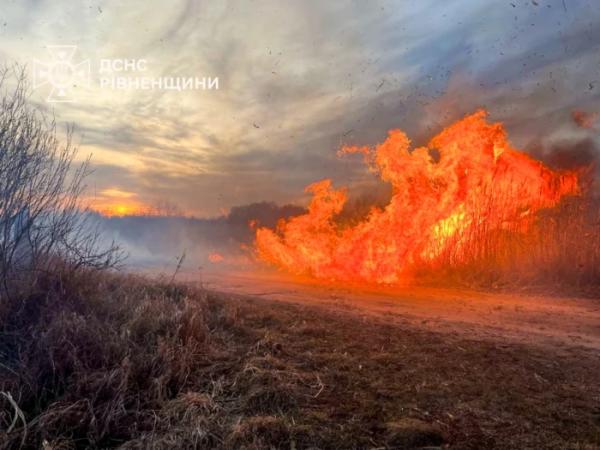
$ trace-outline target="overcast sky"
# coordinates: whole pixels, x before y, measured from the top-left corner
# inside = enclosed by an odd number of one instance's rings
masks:
[[[600,11],[597,0],[427,0],[413,1],[201,0],[86,1],[60,0],[0,0],[0,58],[4,63],[20,62],[34,69],[34,60],[51,61],[48,45],[77,45],[72,62],[91,61],[91,85],[78,84],[69,92],[75,103],[47,103],[48,85],[34,90],[33,100],[54,111],[59,122],[76,124],[82,156],[93,153],[93,172],[89,183],[99,202],[124,201],[150,205],[167,200],[196,215],[215,215],[233,206],[256,201],[303,202],[305,184],[327,177],[359,188],[370,180],[357,159],[340,160],[334,155],[341,144],[375,144],[383,140],[390,128],[402,128],[419,144],[443,126],[480,107],[488,108],[493,120],[506,121],[513,143],[524,148],[551,146],[553,142],[597,140],[597,129],[577,127],[570,117],[574,108],[597,113],[600,90]],[[153,91],[135,89],[115,90],[100,87],[98,70],[102,59],[147,60],[147,71],[122,75],[154,77],[219,77],[219,90]]]

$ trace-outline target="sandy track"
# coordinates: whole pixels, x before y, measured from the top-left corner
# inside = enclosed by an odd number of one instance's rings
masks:
[[[433,331],[467,337],[497,341],[518,342],[561,348],[584,347],[590,350],[600,350],[600,299],[592,299],[532,296],[510,294],[486,293],[473,291],[426,288],[393,288],[353,289],[310,283],[302,280],[268,274],[228,273],[213,272],[202,274],[202,283],[207,289],[238,295],[313,306],[360,316],[377,316],[391,322],[408,324]],[[189,281],[197,280],[197,275],[189,273],[182,275]]]

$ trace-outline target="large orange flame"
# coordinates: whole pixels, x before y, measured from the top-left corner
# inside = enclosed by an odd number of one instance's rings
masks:
[[[485,221],[486,230],[499,230],[511,223],[511,229],[526,231],[535,212],[540,209],[555,206],[563,196],[579,193],[577,173],[553,171],[510,145],[502,124],[486,122],[486,111],[477,111],[445,129],[430,141],[428,146],[410,150],[410,140],[401,130],[392,130],[385,141],[374,149],[366,147],[344,147],[339,153],[361,153],[372,170],[376,170],[384,181],[391,183],[393,189],[390,203],[383,209],[373,208],[367,217],[357,224],[345,226],[336,222],[336,216],[341,212],[347,198],[345,191],[334,189],[330,180],[318,181],[305,189],[314,195],[306,214],[280,221],[276,230],[261,228],[256,229],[256,245],[259,258],[294,273],[341,281],[364,281],[380,283],[395,283],[407,280],[418,261],[434,260],[450,243],[456,246],[457,240],[452,238]]]

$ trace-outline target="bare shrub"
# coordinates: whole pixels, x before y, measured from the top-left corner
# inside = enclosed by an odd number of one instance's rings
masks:
[[[75,268],[83,266],[98,268],[112,267],[123,257],[114,243],[101,250],[99,232],[92,222],[80,197],[85,188],[84,180],[89,171],[89,159],[78,165],[74,164],[77,150],[73,143],[73,129],[68,127],[65,139],[61,141],[55,120],[29,103],[27,78],[22,67],[0,69],[0,278],[6,290],[11,280],[25,273],[35,273],[48,270],[59,260]]]

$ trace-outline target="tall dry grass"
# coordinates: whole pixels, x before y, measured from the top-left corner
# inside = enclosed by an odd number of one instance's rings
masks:
[[[0,390],[3,396],[0,400],[0,448],[107,448],[153,432],[161,427],[161,421],[172,420],[180,427],[189,426],[183,417],[176,421],[178,403],[190,401],[208,412],[211,407],[210,397],[192,393],[192,380],[199,379],[208,386],[212,381],[203,378],[202,367],[214,361],[213,348],[208,339],[207,309],[204,298],[190,295],[185,288],[147,282],[141,279],[88,270],[70,271],[66,268],[51,275],[39,277],[33,292],[26,297],[0,299]],[[174,410],[171,419],[159,417],[156,412],[166,405]],[[210,436],[198,436],[199,440],[210,440]]]
[[[455,234],[433,251],[435,258],[419,261],[417,276],[423,282],[466,285],[484,287],[548,288],[594,295],[600,294],[600,199],[590,194],[566,197],[554,207],[541,209],[533,212],[527,210],[519,211],[516,215],[508,208],[512,195],[498,197],[490,193],[483,202],[464,219],[469,225]]]
[[[279,344],[272,343],[238,317],[238,310],[196,288],[159,280],[63,266],[50,273],[38,277],[26,296],[7,298],[0,290],[0,449],[92,449],[121,448],[125,449],[250,448],[290,447],[291,431],[287,414],[296,410],[299,399],[306,398],[313,379],[304,380],[305,375],[284,372],[280,364],[269,355],[278,352]]]

